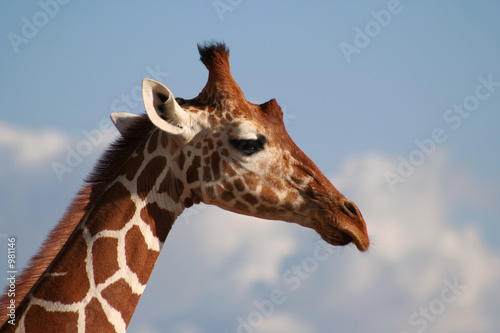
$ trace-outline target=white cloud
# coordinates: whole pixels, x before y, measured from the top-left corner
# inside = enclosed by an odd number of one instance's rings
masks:
[[[235,254],[240,253],[240,259],[233,267],[231,274],[234,280],[239,281],[240,287],[249,286],[255,283],[262,282],[270,284],[276,282],[280,275],[280,265],[283,258],[296,251],[296,242],[291,231],[283,222],[269,221],[227,212],[215,207],[207,206],[203,216],[203,221],[197,225],[199,237],[196,241],[200,247],[204,262],[208,264],[208,269],[218,269],[226,264]]]
[[[0,151],[4,151],[8,153],[12,156],[11,160],[18,166],[29,167],[35,167],[59,158],[63,164],[65,155],[61,159],[61,154],[76,154],[82,159],[91,154],[99,153],[113,141],[117,137],[117,132],[111,124],[111,120],[103,119],[96,128],[89,130],[83,129],[81,135],[72,137],[61,131],[54,129],[31,129],[23,128],[6,123],[0,121]]]
[[[96,159],[109,144],[114,141],[118,133],[109,119],[105,118],[95,128],[88,130],[83,128],[80,135],[69,135],[61,131],[53,129],[34,129],[24,128],[0,122],[0,151],[5,161],[0,167],[0,176],[6,179],[23,172],[28,177],[45,173],[52,174],[61,182],[78,169],[89,170]]]
[[[178,325],[172,330],[170,331],[173,333],[200,333],[203,331],[200,331],[198,327],[191,323],[182,323]]]
[[[394,287],[400,289],[400,295],[406,295],[406,304],[418,304],[413,311],[418,311],[419,306],[426,306],[429,301],[439,296],[445,279],[451,280],[456,279],[467,288],[449,307],[445,315],[436,319],[441,332],[455,332],[451,328],[456,320],[461,321],[463,331],[478,331],[487,326],[493,327],[498,318],[485,317],[482,311],[492,305],[483,302],[485,295],[498,287],[500,280],[500,262],[497,251],[487,248],[482,240],[480,223],[471,220],[465,227],[454,224],[452,218],[454,211],[462,204],[449,198],[457,198],[450,174],[457,176],[457,172],[446,153],[436,152],[392,193],[383,176],[386,170],[393,170],[396,166],[393,161],[374,153],[349,158],[342,165],[338,174],[333,178],[336,185],[358,204],[367,222],[369,231],[375,241],[368,258],[354,258],[349,265],[349,273],[342,288],[333,288],[332,293],[338,294],[338,289],[352,291],[361,289],[367,297],[374,297],[381,288],[388,288],[387,281],[393,281]],[[460,174],[462,190],[466,183],[474,187],[474,180]],[[481,201],[480,195],[469,187],[466,191],[475,197],[470,201]],[[378,267],[384,267],[387,271],[382,273]],[[462,199],[469,199],[462,194]]]
[[[25,167],[30,166],[36,167],[48,159],[52,159],[58,155],[69,142],[68,136],[59,131],[46,129],[42,130],[30,130],[21,128],[0,122],[0,150],[5,150],[11,154],[16,165]]]
[[[295,333],[312,333],[316,331],[306,323],[297,318],[294,314],[290,313],[278,313],[271,316],[265,320],[262,326],[258,327],[255,331],[261,333],[274,333],[278,332]]]

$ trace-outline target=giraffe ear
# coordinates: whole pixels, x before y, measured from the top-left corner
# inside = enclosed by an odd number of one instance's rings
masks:
[[[144,79],[142,83],[142,91],[143,99],[146,111],[149,118],[153,124],[164,131],[173,135],[185,141],[189,141],[194,135],[191,125],[191,115],[180,107],[171,91],[161,83],[150,79]]]
[[[133,124],[136,119],[140,118],[140,116],[134,114],[128,113],[111,113],[110,117],[112,121],[120,133],[120,134],[124,135],[124,134],[129,127]]]

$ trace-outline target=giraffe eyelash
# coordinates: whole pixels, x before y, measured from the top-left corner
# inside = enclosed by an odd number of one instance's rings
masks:
[[[265,145],[267,142],[267,138],[262,135],[258,135],[256,139],[235,139],[229,140],[230,144],[239,152],[246,156],[250,156],[258,152],[263,150]]]

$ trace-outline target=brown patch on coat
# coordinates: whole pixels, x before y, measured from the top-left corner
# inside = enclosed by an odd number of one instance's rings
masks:
[[[145,159],[144,154],[142,151],[138,151],[137,155],[133,157],[131,157],[129,162],[128,167],[125,171],[124,176],[130,181],[132,181],[135,177],[136,176],[138,171],[142,165]]]
[[[201,157],[199,156],[195,156],[191,164],[187,170],[186,175],[186,179],[188,183],[192,183],[199,180],[199,169],[201,166]]]
[[[239,201],[236,201],[234,205],[234,207],[236,210],[236,211],[248,213],[249,211],[248,207],[243,203]]]
[[[225,176],[229,177],[229,178],[234,176],[237,174],[233,167],[225,160],[223,160],[222,163],[222,170]]]
[[[160,131],[158,128],[156,131],[155,129],[150,137],[148,144],[148,148],[147,149],[148,153],[152,154],[155,150],[156,152],[158,141],[158,136],[160,132]]]
[[[249,204],[253,206],[257,204],[260,201],[255,196],[249,193],[242,195],[243,200],[244,200],[249,203]]]
[[[243,177],[248,188],[253,191],[257,191],[256,190],[260,182],[259,178],[256,175],[248,173],[245,173],[244,172]]]
[[[126,324],[128,327],[128,325],[140,298],[140,295],[133,293],[132,289],[125,280],[122,278],[105,288],[101,293],[102,297],[114,308],[121,313],[122,317]]]
[[[101,237],[94,241],[92,248],[93,269],[94,273],[94,283],[97,285],[103,283],[117,271],[119,270],[117,249],[118,243],[118,239],[110,237]]]
[[[158,189],[158,193],[166,193],[176,203],[178,203],[181,196],[184,190],[184,183],[174,175],[172,169],[169,169],[164,179],[160,185]]]
[[[42,306],[36,305],[32,305],[28,310],[25,322],[25,332],[66,332],[70,333],[74,332],[77,333],[78,329],[77,324],[79,315],[75,312],[58,312],[46,311]]]
[[[131,220],[135,213],[136,208],[134,203],[130,197],[130,193],[126,187],[121,183],[117,182],[107,189],[102,195],[100,199],[90,213],[86,222],[86,226],[93,237],[99,232],[105,230],[120,230],[127,222]]]
[[[275,192],[270,188],[266,186],[263,186],[261,190],[259,195],[262,200],[269,203],[273,205],[277,204],[279,201],[279,199]]]
[[[212,151],[214,148],[214,144],[213,139],[212,139],[209,137],[205,138],[204,140],[207,146],[208,150]]]
[[[212,181],[212,173],[210,167],[207,165],[206,164],[203,168],[203,180],[204,182],[208,182]]]
[[[137,276],[141,284],[146,284],[151,274],[157,259],[159,252],[149,249],[139,227],[135,224],[127,233],[125,237],[125,252],[127,265]]]
[[[230,192],[234,192],[233,184],[227,180],[225,179],[222,181],[222,185],[224,189]]]
[[[284,208],[287,210],[292,211],[295,209],[295,203],[299,197],[298,192],[293,191],[289,191],[291,192],[288,192],[285,198]]]
[[[219,154],[218,152],[214,152],[211,156],[211,168],[213,173],[213,177],[215,180],[219,179],[221,175],[220,172],[220,163],[221,159]]]
[[[238,178],[234,180],[233,183],[235,187],[239,192],[243,192],[245,190],[245,186],[243,180],[240,178]]]
[[[236,196],[232,193],[228,191],[223,191],[221,194],[221,198],[222,200],[227,202],[232,201],[235,197]]]
[[[159,176],[162,173],[166,166],[167,162],[166,158],[162,156],[153,157],[142,171],[141,175],[137,178],[137,193],[143,201],[152,189],[156,183]]]
[[[192,198],[190,197],[188,197],[184,199],[183,204],[185,208],[189,208],[189,207],[193,206],[194,202]]]
[[[106,314],[103,309],[101,304],[97,298],[92,298],[85,308],[85,328],[86,332],[101,333],[116,332],[115,328],[109,321]]]
[[[147,224],[148,224],[154,236],[158,238],[162,242],[164,242],[174,222],[175,218],[175,214],[167,210],[160,208],[157,203],[153,202],[146,205],[141,211],[141,219]]]

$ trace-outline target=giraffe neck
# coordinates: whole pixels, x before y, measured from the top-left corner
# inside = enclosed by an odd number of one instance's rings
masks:
[[[193,197],[185,191],[182,181],[174,175],[180,163],[177,159],[180,155],[159,129],[150,132],[149,138],[139,145],[115,177],[108,175],[103,178],[114,178],[107,184],[94,184],[92,188],[95,201],[90,203],[85,214],[61,250],[35,284],[16,311],[16,326],[11,327],[6,323],[0,331],[7,327],[6,331],[33,332],[63,331],[80,332],[125,332],[136,306],[145,288],[164,242],[174,222],[185,206],[193,203]]]

